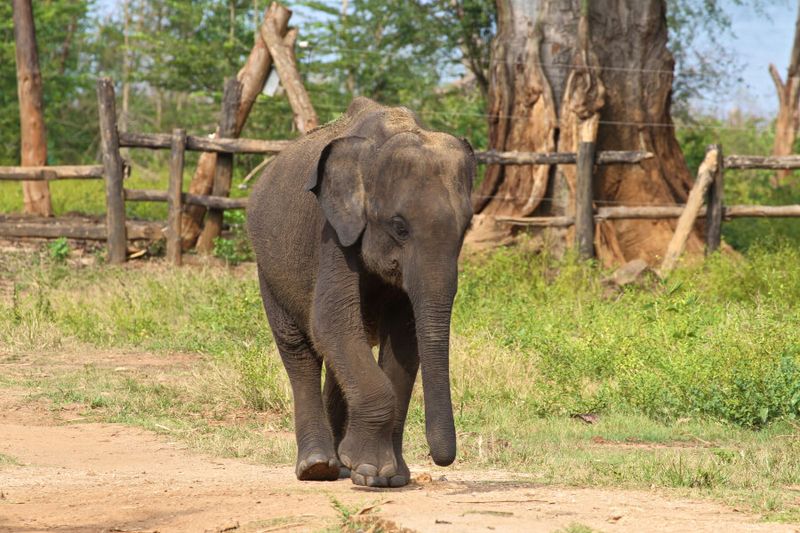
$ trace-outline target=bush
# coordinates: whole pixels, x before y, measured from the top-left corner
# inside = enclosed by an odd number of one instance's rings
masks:
[[[480,392],[481,382],[471,383],[471,394],[495,395],[499,389],[538,414],[570,414],[601,410],[639,411],[659,420],[686,416],[709,416],[752,428],[779,417],[800,417],[800,315],[796,312],[800,288],[799,253],[788,246],[777,251],[754,250],[748,262],[726,257],[713,257],[705,265],[679,270],[672,278],[651,288],[630,288],[609,298],[604,292],[596,267],[536,255],[519,250],[504,250],[465,265],[455,309],[454,326],[457,334],[485,339],[506,355],[501,364],[511,364],[510,358],[519,358],[530,373],[509,384],[488,383]]]

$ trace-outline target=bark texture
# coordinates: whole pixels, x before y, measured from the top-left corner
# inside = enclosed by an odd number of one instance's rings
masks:
[[[773,148],[773,155],[780,156],[792,155],[800,121],[800,110],[797,106],[800,102],[800,6],[799,6],[793,46],[788,67],[786,81],[782,80],[780,74],[773,63],[768,69],[775,85],[779,101],[779,109],[776,122],[775,138]],[[792,173],[787,170],[781,170],[776,173],[774,185],[781,185]]]
[[[31,0],[13,0],[14,33],[15,38],[19,106],[20,112],[21,144],[21,166],[44,166],[47,162],[47,153],[46,136],[43,112],[42,81],[39,65]],[[22,183],[25,213],[46,216],[53,215],[48,183],[44,181],[26,181]]]
[[[651,152],[656,156],[634,165],[605,165],[596,169],[593,186],[596,205],[664,205],[684,202],[693,181],[676,140],[669,111],[674,62],[667,48],[666,0],[592,0],[498,0],[498,34],[493,45],[490,97],[490,148],[501,151],[576,151],[582,130],[598,119],[597,150],[639,150]],[[500,241],[509,236],[508,226],[495,224],[489,216],[574,215],[574,167],[491,165],[473,200],[477,218],[469,242]],[[638,220],[611,220],[598,223],[595,241],[598,257],[607,264],[642,258],[655,265],[663,255],[673,233],[674,221]],[[687,250],[694,253],[704,248],[696,231],[687,242]]]

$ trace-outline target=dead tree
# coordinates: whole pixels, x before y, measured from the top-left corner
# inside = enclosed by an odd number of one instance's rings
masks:
[[[791,155],[800,123],[800,110],[797,106],[800,102],[800,5],[796,24],[794,41],[785,82],[781,79],[780,74],[774,64],[770,64],[769,71],[775,85],[778,96],[779,106],[775,129],[775,136],[772,155],[781,156]],[[791,172],[787,170],[777,171],[773,184],[776,186],[784,182]]]
[[[596,168],[592,187],[597,205],[683,204],[693,181],[675,137],[670,112],[674,60],[667,48],[666,0],[592,0],[498,0],[498,33],[493,43],[489,99],[489,148],[500,151],[574,152],[581,141],[597,136],[596,150],[642,150],[656,155],[636,165],[609,165]],[[572,215],[575,186],[575,167],[562,166],[490,166],[472,201],[477,215],[468,243],[499,242],[511,236],[507,225],[494,224],[493,216]],[[674,221],[610,220],[599,223],[595,232],[595,250],[605,264],[642,257],[655,265],[673,235]],[[694,232],[687,243],[687,251],[702,251],[703,243]],[[564,230],[557,230],[560,243],[569,237]]]
[[[242,86],[241,97],[233,137],[237,137],[243,128],[257,96],[262,92],[273,61],[264,39],[258,38],[244,66],[236,76]],[[203,153],[198,161],[197,167],[188,188],[189,194],[202,195],[209,195],[213,187],[217,158],[215,153]],[[200,235],[202,223],[206,210],[203,206],[187,206],[181,221],[183,248],[188,249],[194,245]],[[281,36],[285,35],[291,13],[288,9],[274,1],[267,9],[262,25],[273,24]]]
[[[35,28],[31,0],[13,0],[13,13],[16,50],[17,79],[20,116],[21,144],[21,166],[46,166],[47,158],[46,135],[43,110],[42,85],[35,34]],[[25,213],[46,216],[53,215],[48,183],[44,181],[26,181],[22,183]]]

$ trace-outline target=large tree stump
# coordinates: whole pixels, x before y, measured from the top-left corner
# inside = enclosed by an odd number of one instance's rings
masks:
[[[594,112],[600,113],[596,150],[640,150],[654,153],[654,157],[633,165],[606,165],[598,168],[594,177],[595,204],[602,205],[665,205],[684,203],[693,180],[674,135],[670,106],[674,61],[667,47],[666,0],[592,0],[498,0],[498,33],[493,45],[493,69],[491,73],[489,139],[491,148],[500,151],[574,151],[576,136],[568,113],[587,118]],[[494,242],[507,239],[513,230],[492,222],[492,216],[573,215],[574,170],[568,167],[491,165],[473,200],[477,217],[467,243]],[[673,234],[674,221],[640,220],[610,220],[599,223],[595,237],[596,252],[604,264],[621,263],[640,257],[655,265]],[[582,61],[579,26],[582,11],[588,23],[590,55]],[[687,242],[688,252],[703,251],[702,238],[694,231]],[[585,97],[575,99],[578,80],[587,89]],[[567,236],[562,229],[555,237],[563,241]]]

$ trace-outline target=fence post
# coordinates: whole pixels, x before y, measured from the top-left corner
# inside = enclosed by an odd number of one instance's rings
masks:
[[[706,222],[706,255],[710,255],[719,248],[721,241],[721,233],[723,217],[724,163],[723,151],[721,145],[712,145],[711,149],[717,149],[717,167],[713,177],[713,181],[708,190]]]
[[[242,87],[236,78],[232,78],[226,82],[223,99],[223,107],[219,124],[218,138],[225,138],[234,137],[236,133],[236,115],[238,110]],[[198,252],[208,254],[214,250],[214,239],[221,234],[224,211],[219,209],[208,209],[204,225],[196,246]],[[212,191],[212,196],[229,196],[231,187],[233,168],[233,153],[218,153]]]
[[[582,124],[580,141],[578,146],[576,176],[575,211],[575,242],[578,254],[581,259],[590,259],[594,257],[594,221],[593,198],[593,172],[595,161],[596,146],[595,141],[597,129],[596,120],[588,120],[586,124]]]
[[[659,274],[663,277],[669,274],[676,266],[679,258],[685,249],[687,241],[698,216],[708,189],[711,185],[717,172],[718,154],[716,145],[712,145],[707,148],[706,156],[699,168],[697,177],[687,199],[685,207],[678,220],[674,234],[669,244],[659,271]]]
[[[182,264],[181,226],[182,210],[182,189],[186,141],[186,134],[185,130],[177,128],[172,133],[170,162],[169,169],[169,181],[167,198],[168,208],[167,249],[167,259],[177,266]]]
[[[107,229],[108,259],[111,264],[123,263],[126,259],[127,243],[124,195],[123,186],[124,168],[120,152],[115,103],[115,94],[112,79],[105,77],[98,80],[97,89],[99,120],[106,189],[106,223]]]

